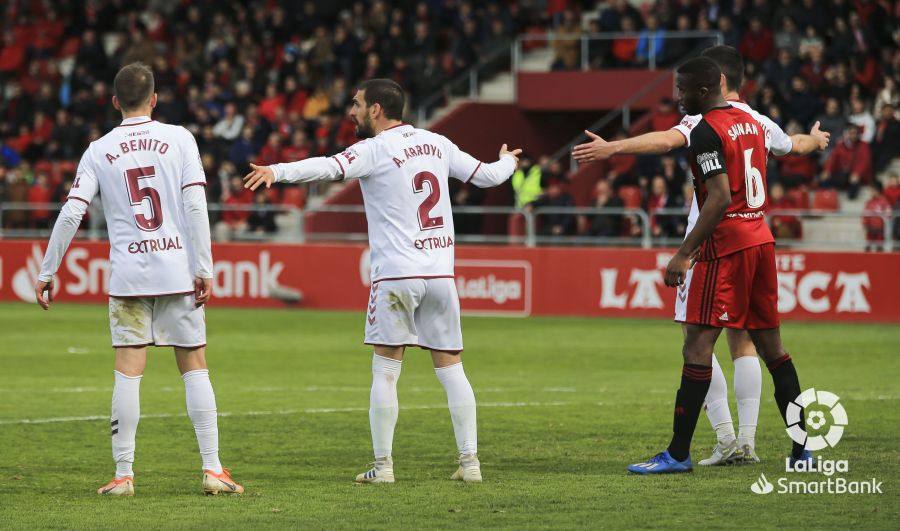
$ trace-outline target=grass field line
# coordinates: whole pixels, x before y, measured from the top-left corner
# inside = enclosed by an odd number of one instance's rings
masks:
[[[320,414],[358,412],[368,412],[369,407],[344,407],[342,408],[314,408],[236,412],[220,412],[219,417],[293,415],[298,414]],[[12,419],[0,420],[0,425],[12,425],[62,423],[105,420],[109,419],[109,415],[88,415],[84,416],[54,417],[30,419]],[[575,405],[575,402],[486,402],[477,404],[479,408],[516,408],[539,407],[555,407]],[[160,413],[158,414],[142,414],[140,419],[160,419],[182,417],[187,417],[186,413]],[[415,410],[426,410],[447,409],[446,403],[438,405],[422,405],[399,407],[402,411]],[[597,406],[603,403],[596,403]]]

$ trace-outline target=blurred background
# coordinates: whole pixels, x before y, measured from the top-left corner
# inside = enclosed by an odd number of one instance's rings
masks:
[[[333,154],[357,141],[346,111],[357,82],[372,77],[392,77],[409,92],[408,121],[446,135],[477,157],[493,161],[502,142],[526,149],[518,173],[504,186],[486,191],[451,181],[457,231],[461,242],[536,245],[672,246],[682,239],[692,193],[683,149],[663,156],[622,156],[580,167],[569,158],[572,146],[583,141],[586,127],[610,139],[670,128],[682,117],[673,102],[673,67],[712,44],[737,46],[747,63],[742,99],[792,133],[807,132],[816,120],[833,135],[830,149],[816,155],[769,158],[770,223],[782,247],[890,251],[900,231],[894,212],[900,204],[898,98],[900,59],[897,2],[863,0],[499,1],[249,1],[6,0],[0,48],[0,232],[5,239],[47,237],[85,146],[121,121],[110,102],[112,77],[120,66],[138,60],[153,66],[159,98],[154,119],[186,126],[198,140],[209,184],[207,191],[216,240],[341,241],[366,239],[358,183],[280,186],[254,194],[239,187],[250,161],[267,164]],[[104,239],[103,217],[94,209],[83,225],[82,238]]]

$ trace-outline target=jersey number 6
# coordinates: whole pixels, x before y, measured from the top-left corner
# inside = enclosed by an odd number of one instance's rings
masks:
[[[753,148],[744,150],[745,176],[745,189],[747,206],[750,208],[760,208],[765,203],[766,197],[766,192],[761,173],[758,169],[752,166],[752,158]]]
[[[141,206],[145,198],[150,200],[151,215],[148,219],[142,212],[134,214],[135,221],[139,229],[149,232],[157,230],[163,224],[163,217],[161,205],[161,200],[158,191],[151,186],[140,187],[140,179],[155,176],[155,168],[152,166],[130,169],[125,171],[125,176],[130,202],[132,206]]]
[[[440,200],[440,188],[438,178],[432,173],[426,171],[416,174],[413,178],[413,189],[416,194],[425,192],[424,184],[427,182],[429,186],[429,191],[428,195],[418,208],[419,225],[421,230],[429,230],[443,227],[444,223],[442,216],[434,217],[430,217],[430,212]]]

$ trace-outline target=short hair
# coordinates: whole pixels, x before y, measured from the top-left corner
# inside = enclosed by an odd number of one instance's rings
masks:
[[[704,50],[701,54],[702,57],[707,57],[713,60],[720,68],[726,79],[726,86],[731,90],[739,90],[742,84],[744,72],[744,62],[738,50],[731,46],[725,45],[717,45]]]
[[[706,57],[695,57],[682,64],[677,70],[677,74],[690,76],[694,85],[698,87],[706,87],[712,91],[718,92],[721,74],[721,70],[714,60]]]
[[[402,119],[405,102],[405,95],[400,85],[392,80],[380,78],[365,81],[358,88],[364,92],[364,98],[368,107],[378,103],[382,108],[387,119]]]
[[[114,79],[114,93],[122,109],[127,111],[136,109],[147,102],[153,93],[155,88],[153,73],[149,66],[140,62],[135,62],[121,68]]]

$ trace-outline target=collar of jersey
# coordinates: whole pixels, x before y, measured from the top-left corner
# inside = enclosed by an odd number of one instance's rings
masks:
[[[383,130],[382,133],[389,131],[391,131],[403,127],[407,126],[411,126],[411,124],[405,123],[401,123],[394,126],[392,126]]]
[[[139,116],[133,117],[123,119],[119,126],[129,126],[138,125],[152,121],[149,116]]]

